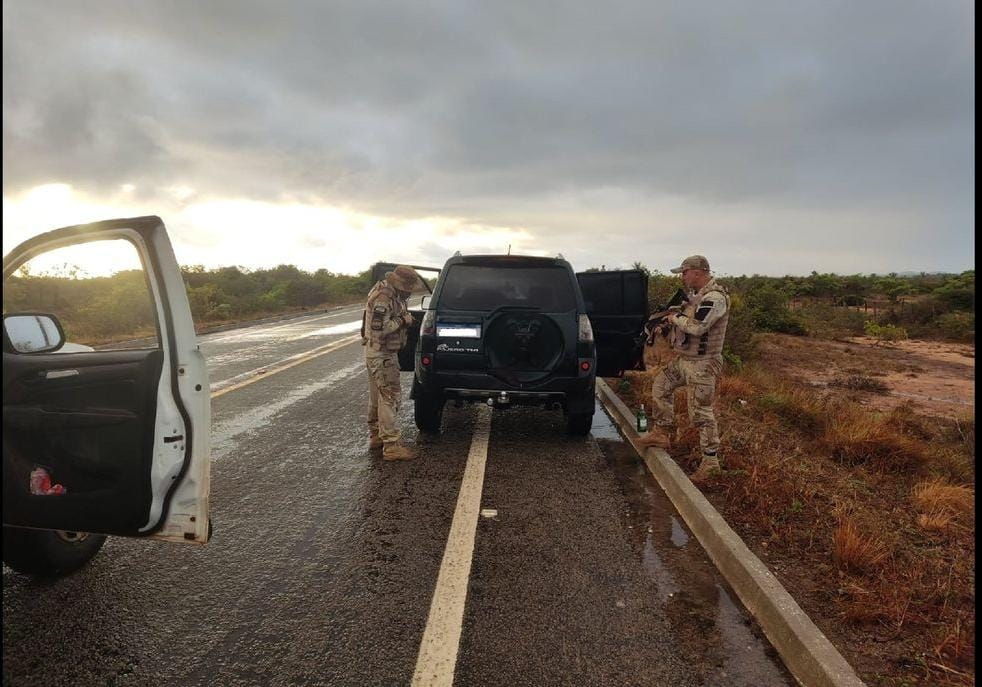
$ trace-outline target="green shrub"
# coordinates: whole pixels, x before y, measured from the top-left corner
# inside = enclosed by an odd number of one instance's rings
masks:
[[[945,283],[933,291],[934,295],[951,309],[974,312],[974,269],[946,279]]]
[[[807,330],[801,320],[787,308],[788,297],[787,293],[770,285],[765,285],[747,293],[745,297],[746,306],[750,313],[754,328],[761,331],[769,331],[797,335],[807,335]]]
[[[725,363],[735,370],[740,372],[744,367],[744,363],[741,357],[725,347],[722,354]]]
[[[232,318],[232,310],[230,304],[226,303],[221,303],[210,309],[205,315],[204,320],[227,320]]]
[[[859,336],[863,334],[865,318],[863,313],[843,307],[837,307],[822,303],[808,303],[801,308],[798,314],[808,331],[811,335],[826,338],[832,338],[848,336]]]
[[[871,321],[866,321],[864,327],[865,333],[869,336],[876,339],[880,342],[884,342],[906,340],[908,337],[906,330],[902,327],[890,324],[885,324],[881,325]]]
[[[723,353],[724,359],[736,369],[740,369],[745,361],[753,360],[756,353],[756,342],[754,336],[753,314],[746,308],[743,297],[739,294],[731,294],[730,301],[730,310],[725,337]]]
[[[945,339],[960,341],[974,341],[974,313],[956,311],[943,314],[935,322],[937,329]]]

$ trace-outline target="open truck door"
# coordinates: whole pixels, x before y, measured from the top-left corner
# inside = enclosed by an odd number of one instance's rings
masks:
[[[405,345],[399,352],[398,356],[401,371],[413,371],[415,367],[415,352],[417,347],[422,320],[425,313],[428,298],[432,296],[432,289],[425,274],[421,275],[426,292],[419,307],[410,304],[409,311],[413,317],[413,325],[409,328],[407,341]],[[385,262],[379,262],[372,265],[370,272],[373,283],[380,281],[385,278],[387,272],[391,272],[397,267],[397,263]],[[430,267],[415,265],[407,265],[418,272],[431,272],[438,275],[441,268]],[[363,333],[364,331],[364,313],[363,315]]]
[[[177,542],[205,543],[209,539],[210,393],[206,363],[198,346],[185,286],[163,223],[157,216],[105,221],[53,230],[22,243],[4,257],[3,408],[3,558],[10,567],[26,573],[61,574],[82,566],[97,552],[106,535],[154,538]],[[30,264],[73,249],[110,256],[117,247],[130,253],[137,269],[122,273],[132,289],[144,288],[146,329],[156,334],[138,343],[125,342],[106,347],[65,343],[67,339],[91,337],[92,311],[118,303],[118,294],[63,312],[17,312],[17,301],[36,286],[77,289],[92,287],[95,280],[48,277],[45,283],[31,282]],[[140,310],[140,306],[125,306],[114,315]]]
[[[623,270],[619,271],[588,272],[576,273],[586,309],[594,334],[597,356],[597,377],[621,377],[625,370],[643,369],[643,327],[648,315],[647,293],[648,287],[648,276],[640,270]]]

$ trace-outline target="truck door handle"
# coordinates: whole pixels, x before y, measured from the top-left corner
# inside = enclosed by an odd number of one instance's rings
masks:
[[[44,379],[57,379],[70,377],[79,375],[79,371],[76,369],[64,369],[60,370],[50,370],[42,372],[41,375]]]

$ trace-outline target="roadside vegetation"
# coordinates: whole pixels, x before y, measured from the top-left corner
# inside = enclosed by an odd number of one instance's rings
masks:
[[[803,278],[741,277],[721,280],[730,290],[733,308],[727,336],[726,367],[719,384],[716,406],[722,435],[724,472],[701,486],[705,494],[871,686],[974,685],[975,633],[975,422],[973,405],[937,404],[930,408],[892,393],[897,378],[922,380],[932,373],[924,359],[899,347],[914,338],[959,348],[961,362],[944,362],[952,370],[962,370],[968,385],[974,374],[974,319],[974,272],[957,275],[858,277],[813,274]],[[661,340],[646,352],[647,370],[608,381],[632,409],[643,403],[650,410],[650,387],[655,372],[672,354]],[[684,391],[676,394],[677,441],[669,452],[689,472],[698,464],[698,434],[688,421]],[[652,305],[666,302],[678,284],[678,277],[651,273],[649,298]]]
[[[371,286],[371,278],[368,270],[356,275],[335,274],[323,269],[310,274],[290,264],[257,271],[231,266],[208,270],[200,266],[183,267],[182,271],[195,324],[199,329],[229,323],[360,302]],[[36,275],[21,273],[8,279],[4,289],[3,304],[4,312],[31,311],[57,312],[71,342],[95,344],[153,335],[155,323],[144,274],[141,270],[127,270],[109,277],[81,278],[76,275]]]

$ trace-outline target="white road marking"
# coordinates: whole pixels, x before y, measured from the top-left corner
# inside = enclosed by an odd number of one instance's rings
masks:
[[[351,344],[360,339],[360,335],[355,335],[291,356],[287,358],[211,384],[210,389],[212,398],[216,397],[268,377],[311,359],[334,351]]]
[[[489,441],[491,409],[483,405],[478,408],[478,417],[451,526],[415,668],[412,685],[431,687],[452,687],[462,628],[464,611],[474,547]]]

